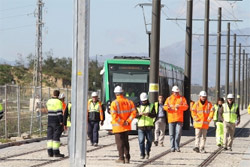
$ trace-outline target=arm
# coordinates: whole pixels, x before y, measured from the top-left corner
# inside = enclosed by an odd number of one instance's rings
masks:
[[[100,118],[101,121],[105,120],[104,119],[102,107],[102,104],[99,100],[99,104],[98,102],[99,106]]]
[[[63,117],[63,122],[64,126],[67,126],[67,122],[68,114],[68,106],[67,104]]]
[[[188,109],[188,105],[186,99],[183,97],[181,97],[181,99],[182,101],[180,105],[177,105],[177,109],[181,110],[182,111],[186,111]]]
[[[209,107],[209,111],[210,111],[208,118],[208,122],[211,122],[213,118],[214,113],[214,109],[211,103],[208,103]]]
[[[126,121],[127,122],[130,124],[135,117],[136,117],[137,113],[137,111],[133,102],[131,101],[130,100],[131,112],[131,113],[129,117]]]
[[[238,106],[236,111],[237,117],[236,127],[237,126],[240,124],[240,113],[239,108]]]
[[[147,115],[151,118],[155,118],[156,117],[156,113],[154,105],[152,103],[153,107],[152,105],[152,111]]]
[[[171,108],[174,107],[169,105],[170,97],[168,97],[165,102],[163,107],[165,111],[172,113],[176,111],[175,110]]]
[[[194,121],[198,121],[199,117],[198,119],[197,111],[197,107],[198,103],[195,103],[192,108],[191,110],[191,114]]]

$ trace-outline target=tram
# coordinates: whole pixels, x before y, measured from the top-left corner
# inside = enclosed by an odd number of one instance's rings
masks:
[[[110,131],[112,130],[111,120],[111,116],[109,111],[111,102],[115,99],[114,88],[118,85],[122,87],[124,91],[124,96],[129,99],[133,101],[135,105],[138,105],[140,101],[140,95],[143,91],[148,93],[149,89],[149,79],[150,59],[143,57],[116,56],[114,58],[105,61],[103,69],[101,73],[103,77],[102,98],[101,99],[106,107],[105,114],[105,118],[104,125],[100,128]],[[184,82],[184,70],[177,66],[161,61],[159,63],[159,94],[163,95],[165,99],[171,94],[171,90],[173,85],[177,85],[183,94]],[[137,130],[137,119],[134,119],[131,126],[131,130]]]

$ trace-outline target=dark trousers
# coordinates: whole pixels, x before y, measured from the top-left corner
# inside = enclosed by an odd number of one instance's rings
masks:
[[[47,145],[49,145],[48,150],[48,154],[50,155],[57,154],[61,153],[59,151],[60,142],[60,138],[63,131],[63,129],[62,125],[55,123],[50,123],[48,124],[47,133]]]
[[[130,159],[129,149],[130,150],[128,139],[128,132],[122,132],[120,133],[115,133],[115,141],[117,145],[117,149],[119,153],[119,158],[120,160],[124,160],[124,154],[126,159]]]
[[[88,136],[92,144],[93,143],[98,143],[99,137],[99,131],[98,133],[99,129],[99,121],[88,121]]]

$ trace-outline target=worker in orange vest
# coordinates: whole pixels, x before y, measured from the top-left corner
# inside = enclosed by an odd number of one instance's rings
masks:
[[[174,151],[180,152],[180,145],[179,147],[182,132],[183,120],[183,112],[187,110],[188,109],[188,105],[185,98],[179,94],[180,90],[179,90],[178,86],[173,86],[172,91],[173,92],[171,96],[167,98],[164,104],[164,109],[168,112],[167,116],[168,114],[169,131],[171,148],[171,152],[176,152]]]
[[[207,100],[207,94],[205,91],[201,91],[199,95],[200,95],[200,99],[194,104],[191,111],[194,122],[195,134],[195,147],[193,150],[196,152],[206,153],[205,149],[205,145],[207,133],[207,129],[209,128],[209,124],[213,118],[214,110],[213,112],[213,107],[212,103]],[[202,138],[202,140],[200,143],[200,138]]]
[[[130,150],[128,138],[128,133],[131,129],[131,124],[132,120],[136,117],[136,109],[134,103],[130,100],[124,97],[123,94],[123,90],[121,86],[116,86],[114,90],[115,96],[116,94],[116,98],[113,102],[112,100],[110,111],[112,119],[112,132],[114,133],[115,137],[115,141],[117,145],[117,149],[119,153],[119,159],[115,161],[117,162],[115,163],[130,163],[130,157],[129,148]],[[125,154],[125,159],[124,157]]]

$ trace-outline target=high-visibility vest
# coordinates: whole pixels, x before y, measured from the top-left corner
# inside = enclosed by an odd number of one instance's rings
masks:
[[[135,97],[135,93],[133,91],[132,93],[126,92],[125,95],[127,97]]]
[[[250,105],[249,103],[248,110],[249,115],[250,113]]]
[[[217,104],[215,104],[214,107],[214,114],[213,119],[214,121],[218,121],[218,110],[219,108]]]
[[[2,119],[3,115],[3,108],[1,103],[0,105],[0,119]]]
[[[237,119],[237,115],[236,113],[238,106],[239,105],[234,103],[231,108],[230,110],[229,107],[227,103],[226,103],[224,104],[223,105],[223,115],[224,121],[231,123],[235,123]]]
[[[142,115],[139,119],[138,122],[138,127],[153,126],[154,126],[154,118],[150,118],[152,117]],[[149,105],[144,105],[146,106],[141,105],[137,108],[139,113],[151,113],[154,106],[155,105],[151,104]]]
[[[94,104],[92,99],[91,98],[88,102],[88,118],[93,121],[94,119],[94,121],[98,121],[103,120],[103,113],[102,108],[101,104],[102,105],[100,101],[98,101]]]
[[[204,129],[208,129],[209,128],[209,124],[213,118],[213,116],[214,112],[212,108],[212,104],[206,100],[206,101],[203,106],[199,99],[193,106],[192,111],[192,115],[194,122],[194,128]]]
[[[48,100],[46,105],[48,110],[48,123],[62,123],[63,116],[62,115],[62,103],[59,99],[53,98]]]
[[[187,110],[188,109],[188,105],[186,101],[185,97],[178,95],[179,96],[172,95],[171,96],[167,98],[164,104],[164,107],[163,107],[168,113],[168,121],[169,123],[176,122],[183,122],[183,112]],[[177,110],[176,108],[177,104],[179,106]],[[173,108],[171,109],[173,110],[169,110],[169,107]]]
[[[68,114],[67,123],[67,127],[71,127],[71,108],[72,104],[70,103],[68,103]]]
[[[132,120],[136,117],[136,110],[133,102],[122,95],[118,95],[114,101],[112,101],[110,109],[110,111],[112,119],[111,124],[112,122],[112,132],[114,133],[118,133],[128,131],[132,130],[131,129],[131,124]],[[124,125],[125,120],[126,121],[130,124],[128,125]]]

